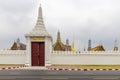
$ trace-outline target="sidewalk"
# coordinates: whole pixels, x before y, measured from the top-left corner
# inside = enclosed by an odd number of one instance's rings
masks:
[[[79,67],[71,66],[51,66],[47,67],[48,69],[49,70],[65,70],[74,71],[72,70],[77,71],[94,71],[98,70],[99,71],[104,71],[102,70],[106,71],[115,70],[120,70],[119,68],[91,68],[93,67],[89,68],[84,67],[86,68],[83,67]]]
[[[28,70],[48,70],[48,68],[44,67],[34,66],[36,67],[25,67],[19,68],[17,69]]]
[[[0,70],[4,70],[11,69],[16,69],[21,68],[26,66],[0,66]]]

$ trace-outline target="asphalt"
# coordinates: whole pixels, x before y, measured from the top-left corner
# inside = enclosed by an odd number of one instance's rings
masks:
[[[0,73],[0,80],[120,80],[120,71],[59,71],[43,70],[30,70],[32,69],[26,70],[28,69],[24,70],[19,69],[17,70],[1,70]]]

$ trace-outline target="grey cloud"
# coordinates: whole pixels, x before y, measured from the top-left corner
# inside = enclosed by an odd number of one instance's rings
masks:
[[[43,11],[43,15],[46,27],[51,35],[52,35],[55,42],[56,38],[56,34],[59,29],[61,32],[61,36],[63,41],[65,42],[65,39],[68,38],[70,39],[70,44],[74,38],[76,50],[77,49],[83,50],[84,47],[87,47],[87,42],[90,37],[92,40],[92,45],[93,47],[99,44],[100,40],[102,42],[107,50],[113,50],[114,43],[114,39],[117,38],[119,42],[120,38],[119,36],[120,32],[119,30],[120,22],[120,0],[41,0],[42,4]],[[4,0],[0,0],[0,26],[0,37],[6,39],[6,44],[7,43],[10,45],[15,38],[16,40],[16,37],[21,37],[22,41],[25,42],[24,34],[25,34],[31,31],[35,24],[36,23],[37,11],[39,5],[39,1],[27,0],[6,0],[9,2],[7,2]],[[9,40],[8,41],[7,35],[9,36]],[[1,39],[0,39],[1,42],[5,40]],[[4,34],[6,34],[6,37],[4,37]],[[0,46],[2,48],[3,45]],[[5,45],[7,46],[5,43],[4,47]]]

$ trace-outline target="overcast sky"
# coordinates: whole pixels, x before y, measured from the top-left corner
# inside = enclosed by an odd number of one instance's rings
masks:
[[[48,31],[52,36],[54,41],[56,40],[57,31],[60,30],[61,34],[62,41],[65,43],[67,37],[69,39],[70,43],[70,45],[74,39],[76,51],[77,50],[81,50],[81,51],[88,46],[88,39],[92,39],[92,47],[94,47],[101,43],[103,44],[106,50],[113,50],[114,44],[114,40],[117,39],[120,46],[120,29],[119,31],[120,25],[120,0],[41,0],[42,7],[43,11],[43,16],[45,25]],[[25,34],[30,32],[34,27],[36,22],[38,10],[38,8],[40,4],[40,0],[0,0],[0,44],[0,49],[10,48],[14,41],[19,37],[21,41],[21,42],[26,43],[26,40],[24,36]]]

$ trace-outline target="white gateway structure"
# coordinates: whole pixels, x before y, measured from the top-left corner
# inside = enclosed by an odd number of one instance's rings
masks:
[[[45,28],[42,16],[42,9],[40,5],[38,13],[38,19],[36,24],[34,28],[30,33],[25,35],[25,36],[27,40],[27,49],[25,50],[1,50],[0,53],[0,64],[23,64],[29,66],[49,66],[54,64],[73,65],[120,65],[120,52],[118,51],[87,51],[79,52],[73,51],[75,52],[69,51],[63,51],[55,52],[57,51],[52,51],[52,38]]]
[[[50,54],[52,51],[52,38],[45,28],[42,15],[42,9],[40,5],[38,13],[38,17],[36,25],[32,31],[28,34],[25,35],[27,39],[27,62],[26,60],[27,65],[32,66],[46,66],[50,64]]]

